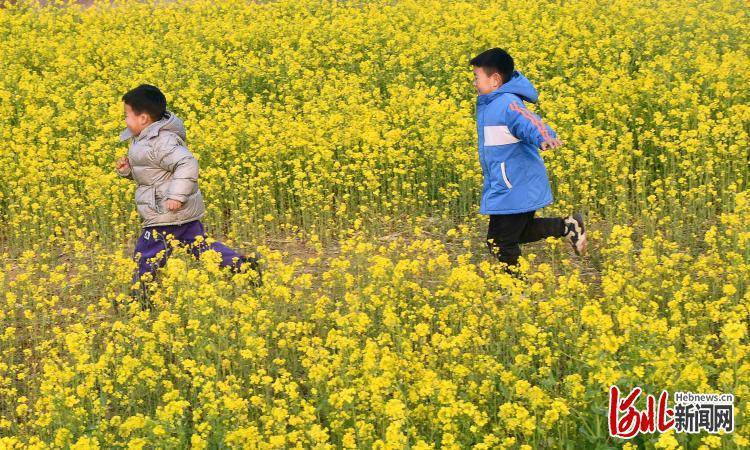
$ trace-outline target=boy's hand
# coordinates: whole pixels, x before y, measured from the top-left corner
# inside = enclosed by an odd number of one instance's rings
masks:
[[[130,168],[129,161],[127,157],[121,157],[115,162],[116,170],[119,172],[125,172],[129,170]]]
[[[561,140],[552,138],[546,140],[541,143],[540,147],[542,151],[549,149],[557,148],[562,146],[563,142]]]
[[[181,208],[182,206],[182,202],[172,199],[167,199],[165,203],[166,208],[170,211],[175,211]]]

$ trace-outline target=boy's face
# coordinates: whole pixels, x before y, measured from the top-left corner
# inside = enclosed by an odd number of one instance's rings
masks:
[[[488,75],[485,69],[478,66],[473,66],[474,78],[473,84],[480,95],[490,93],[502,85],[502,78],[498,72]]]
[[[124,106],[125,114],[125,121],[127,126],[133,134],[133,135],[138,136],[141,132],[144,129],[154,121],[151,118],[148,113],[141,113],[139,114],[135,113],[129,104],[123,102]]]

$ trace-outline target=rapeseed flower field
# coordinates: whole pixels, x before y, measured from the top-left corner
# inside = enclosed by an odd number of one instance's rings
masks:
[[[747,3],[739,0],[590,1],[450,1],[416,0],[342,2],[317,0],[143,2],[115,0],[84,7],[57,1],[43,7],[23,1],[0,10],[0,448],[229,448],[518,449],[555,448],[741,449],[750,446],[750,290],[750,47]],[[564,147],[543,153],[556,199],[546,216],[585,210],[589,225],[590,255],[577,258],[563,241],[553,239],[527,246],[521,262],[528,278],[524,283],[500,270],[483,245],[486,217],[477,215],[483,177],[477,158],[470,56],[493,45],[508,49],[542,94],[535,108],[566,142]],[[134,184],[114,173],[113,162],[125,153],[121,94],[140,83],[155,83],[166,93],[171,109],[186,121],[189,148],[199,159],[210,234],[240,248],[258,249],[264,260],[264,284],[256,288],[248,276],[219,270],[213,251],[196,260],[177,247],[152,291],[150,310],[129,299],[133,247],[140,223],[133,204]],[[629,441],[609,436],[606,424],[609,387],[734,394],[734,432],[724,434],[644,433]]]

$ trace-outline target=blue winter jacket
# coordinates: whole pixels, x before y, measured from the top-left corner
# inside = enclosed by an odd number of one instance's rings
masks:
[[[544,163],[537,149],[545,139],[557,137],[556,133],[537,116],[525,107],[524,101],[536,103],[538,99],[537,91],[530,82],[519,71],[515,71],[509,81],[491,93],[478,95],[476,108],[479,158],[484,177],[483,191],[481,200],[480,213],[489,215],[521,213],[539,209],[551,203],[553,198]]]

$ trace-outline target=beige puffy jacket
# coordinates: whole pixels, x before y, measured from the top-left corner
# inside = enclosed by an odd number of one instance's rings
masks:
[[[131,139],[128,155],[130,168],[123,171],[118,170],[118,174],[137,182],[135,194],[136,208],[143,220],[142,227],[161,225],[178,225],[199,219],[205,214],[205,206],[198,184],[199,165],[197,160],[186,147],[186,132],[182,121],[168,110],[165,117],[147,126],[138,136],[134,136],[128,128],[120,134],[120,141]],[[173,199],[182,202],[182,206],[176,211],[169,211],[164,204],[167,199]]]

